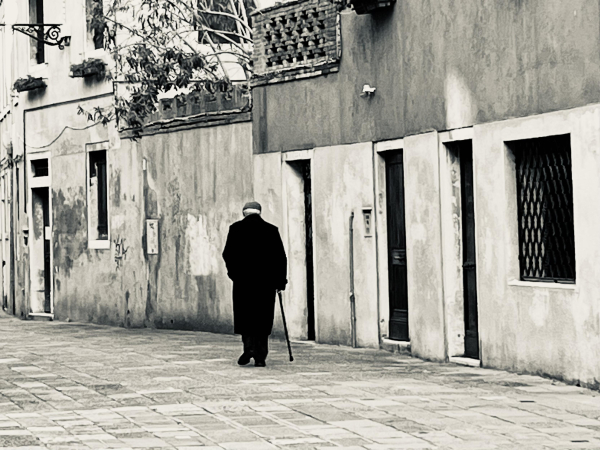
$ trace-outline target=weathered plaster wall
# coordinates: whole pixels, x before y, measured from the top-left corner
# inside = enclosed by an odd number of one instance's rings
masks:
[[[290,336],[301,339],[307,339],[308,335],[307,308],[307,265],[304,184],[302,175],[292,163],[282,162],[282,170],[284,201],[284,219],[286,235],[285,243],[288,261],[288,276],[289,284],[285,293],[286,320]]]
[[[77,105],[94,107],[106,103],[98,96],[109,96],[112,92],[112,83],[93,79],[71,78],[69,74],[71,65],[92,57],[108,60],[104,50],[93,50],[93,45],[86,34],[86,18],[85,3],[78,0],[63,0],[56,2],[45,2],[44,18],[46,23],[61,23],[61,36],[71,36],[71,45],[61,50],[55,46],[45,46],[45,63],[37,64],[31,61],[31,39],[20,33],[13,33],[6,46],[11,64],[6,67],[12,77],[8,84],[19,78],[30,76],[45,78],[47,88],[20,93],[11,108],[11,114],[14,125],[10,130],[13,148],[13,156],[17,158],[16,167],[19,172],[19,180],[13,184],[15,199],[13,213],[15,252],[15,314],[19,317],[24,317],[29,313],[30,283],[29,248],[25,243],[25,231],[28,226],[28,219],[24,207],[26,196],[24,178],[27,172],[23,158],[26,153],[24,142],[29,146],[27,152],[35,152],[35,147],[47,144],[56,138],[64,126],[84,127],[90,124],[81,116],[77,116]],[[30,23],[28,3],[15,0],[12,4],[15,15],[9,19],[17,23]],[[48,116],[54,115],[56,127],[47,127],[46,119],[34,118],[43,110],[31,111],[35,108],[44,108]],[[69,140],[76,139],[72,130],[67,130],[63,138]],[[78,102],[78,99],[97,98],[92,103]],[[62,144],[60,139],[52,149]],[[35,126],[43,127],[36,131]],[[80,136],[91,134],[84,132]]]
[[[464,291],[463,287],[464,283],[462,266],[463,260],[462,213],[460,156],[454,141],[472,139],[472,128],[443,133],[439,136],[440,186],[443,268],[443,278],[444,310],[448,356],[463,356],[465,351]]]
[[[290,250],[284,208],[284,194],[282,190],[282,165],[280,153],[271,153],[267,154],[257,155],[252,156],[253,168],[253,185],[254,199],[262,205],[262,216],[264,220],[278,227],[288,258],[289,265]],[[297,325],[300,321],[290,308],[290,304],[293,300],[291,293],[294,280],[288,272],[288,284],[283,294],[283,299],[290,339],[298,339],[302,338],[301,326]],[[276,305],[273,332],[273,336],[284,337],[283,324],[279,306]]]
[[[139,218],[140,202],[139,161],[134,149],[121,149],[112,129],[97,125],[82,131],[66,130],[56,142],[45,149],[51,151],[51,183],[54,314],[57,320],[67,319],[126,326],[140,325],[140,321],[134,319],[135,311],[139,309],[142,293],[139,288],[145,276],[142,264],[141,245],[141,226]],[[103,250],[88,249],[87,171],[86,144],[110,141],[107,157],[109,196],[109,219],[111,248]],[[69,117],[70,125],[77,128],[84,128],[87,124],[85,117],[72,114],[73,104],[67,104],[28,112],[26,119],[26,137],[28,144],[36,147],[48,144],[59,135],[65,125],[65,117]],[[117,243],[127,250],[123,258],[116,258]],[[21,298],[24,310],[28,311],[28,295]],[[97,100],[83,105],[88,107],[99,105]],[[29,155],[35,154],[36,149],[28,148]]]
[[[596,385],[600,382],[600,361],[597,356],[600,345],[600,305],[597,294],[600,290],[600,274],[597,262],[600,258],[600,243],[596,226],[600,221],[600,209],[590,206],[598,203],[600,196],[600,181],[597,175],[600,168],[600,108],[594,106],[547,114],[520,120],[513,120],[474,127],[475,215],[476,219],[479,317],[482,363],[486,366],[546,374]],[[576,269],[576,285],[567,285],[519,281],[518,243],[515,176],[513,159],[504,141],[571,133]]]
[[[147,286],[143,321],[148,326],[226,332],[233,332],[231,293],[232,285],[221,256],[230,224],[241,219],[243,204],[253,198],[252,165],[251,122],[242,122],[224,126],[200,128],[143,137],[139,145],[141,156],[147,160],[147,169],[143,174],[142,214],[145,219],[159,219],[159,255],[144,255],[147,265]]]
[[[409,330],[412,354],[429,359],[443,360],[446,356],[445,341],[445,324],[443,304],[442,241],[441,226],[438,141],[437,133],[433,132],[415,136],[411,136],[404,139],[405,212],[406,216],[407,269]]]
[[[14,33],[13,66],[13,74],[17,79],[28,75],[45,78],[47,85],[45,89],[20,93],[21,105],[23,109],[84,98],[96,95],[112,92],[112,83],[108,81],[100,82],[94,79],[72,78],[69,75],[71,65],[80,63],[89,58],[100,58],[108,62],[108,58],[104,50],[94,50],[91,38],[87,35],[85,2],[78,0],[56,0],[52,2],[45,2],[44,15],[44,23],[52,23],[61,24],[61,36],[71,36],[71,43],[62,50],[55,46],[45,46],[45,63],[37,64],[31,60],[31,39],[20,33]],[[16,23],[30,23],[28,2],[18,1]],[[71,114],[77,114],[75,106]]]
[[[52,223],[55,320],[86,321],[115,325],[197,329],[232,332],[231,286],[221,256],[230,223],[240,219],[243,203],[252,199],[252,170],[251,123],[247,117],[241,122],[144,135],[138,142],[118,138],[113,130],[97,125],[81,131],[66,130],[56,142],[45,149],[51,151]],[[86,144],[109,141],[107,155],[109,204],[110,248],[98,250],[88,248],[87,169]],[[27,141],[33,146],[41,146],[57,137],[64,126],[64,117],[70,117],[72,127],[83,128],[87,125],[85,117],[70,115],[73,103],[27,112]],[[156,256],[146,253],[146,219],[159,219],[159,251]],[[29,295],[23,294],[21,308],[28,312]],[[99,100],[92,100],[83,106],[98,105]]]
[[[354,270],[358,345],[362,347],[377,347],[379,343],[377,298],[377,272],[375,236],[366,237],[362,210],[363,206],[373,208],[374,197],[373,174],[373,151],[371,142],[356,145],[314,149],[312,164],[313,190],[313,235],[315,258],[315,307],[317,312],[316,333],[318,342],[351,345],[349,249],[349,214],[354,211]]]
[[[379,346],[375,228],[370,237],[365,237],[362,207],[373,207],[374,196],[373,175],[373,147],[371,142],[343,147],[319,148],[310,151],[260,154],[254,156],[254,191],[257,200],[262,203],[265,219],[279,226],[288,256],[288,278],[290,283],[284,295],[289,332],[292,338],[307,339],[305,252],[302,244],[304,233],[302,179],[292,165],[298,160],[310,160],[312,177],[314,275],[316,342],[351,345],[349,249],[349,216],[354,211],[354,255],[358,345],[362,347],[375,347]],[[281,322],[276,314],[275,335],[281,334]]]
[[[431,2],[419,0],[397,1],[391,10],[360,16],[351,11],[342,13],[342,58],[339,72],[326,76],[254,88],[255,152],[284,151],[396,138],[435,129],[439,131],[498,120],[575,107],[600,101],[600,41],[596,39],[600,31],[600,12],[598,2],[589,0],[529,2],[520,1],[494,2],[483,0],[468,0],[457,2]],[[368,99],[359,96],[364,83],[377,88],[374,98]]]

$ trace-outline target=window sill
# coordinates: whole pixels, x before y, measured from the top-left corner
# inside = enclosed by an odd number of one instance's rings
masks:
[[[516,280],[510,280],[508,283],[509,286],[522,287],[534,288],[549,289],[554,289],[561,290],[574,291],[578,290],[578,286],[575,284],[560,283],[550,282],[536,282]]]
[[[100,59],[107,63],[109,62],[109,55],[103,47],[99,49],[88,49],[74,57],[72,61],[73,64],[79,64],[89,59]]]
[[[88,242],[88,249],[103,250],[109,250],[111,246],[110,240],[94,240]]]

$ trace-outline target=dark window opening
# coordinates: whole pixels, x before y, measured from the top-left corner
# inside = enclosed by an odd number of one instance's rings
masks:
[[[104,36],[106,25],[104,17],[103,0],[86,0],[87,20],[87,27],[88,35],[94,45],[94,49],[100,49],[104,47]]]
[[[48,159],[40,159],[36,160],[32,160],[31,164],[32,175],[34,178],[39,177],[44,177],[49,175],[49,170]]]
[[[244,34],[239,28],[243,26],[238,23],[236,19],[225,15],[204,13],[204,11],[209,11],[233,15],[239,17],[239,13],[233,9],[235,7],[233,2],[218,0],[198,0],[198,13],[195,21],[198,32],[198,40],[200,43],[207,44],[212,41],[213,44],[231,44],[232,42],[238,44],[248,43],[249,41],[243,38]],[[244,0],[244,4],[249,26],[251,27],[251,14],[256,8],[255,0]]]
[[[523,281],[545,281],[567,283],[574,283],[576,279],[573,210],[573,190],[570,139],[570,135],[562,135],[512,142],[508,144],[515,156],[517,182],[520,276]]]
[[[313,241],[312,218],[312,191],[311,168],[311,162],[308,160],[300,163],[300,168],[302,175],[304,187],[305,234],[306,261],[307,277],[307,322],[308,326],[307,335],[307,340],[315,340],[316,336],[315,328],[314,281],[313,256]]]
[[[37,40],[32,38],[31,41],[31,59],[35,61],[37,64],[41,64],[45,62],[45,46],[43,42],[44,36],[44,28],[41,26],[37,32]],[[30,23],[39,24],[44,24],[44,0],[29,0],[29,11]]]
[[[106,153],[105,149],[98,151],[89,152],[89,186],[90,192],[88,209],[89,217],[93,229],[97,230],[97,234],[93,239],[100,240],[108,240],[108,193],[107,184]]]

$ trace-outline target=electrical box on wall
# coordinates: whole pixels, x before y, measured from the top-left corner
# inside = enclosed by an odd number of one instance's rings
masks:
[[[158,254],[158,219],[146,219],[146,246],[147,254]]]
[[[372,207],[368,206],[362,208],[364,223],[364,231],[365,229],[364,236],[367,237],[371,237],[372,235],[372,230],[373,226],[372,219]]]

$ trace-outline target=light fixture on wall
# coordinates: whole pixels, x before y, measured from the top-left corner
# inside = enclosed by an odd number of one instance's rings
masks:
[[[12,30],[26,35],[35,40],[42,42],[46,45],[53,46],[58,46],[59,49],[63,50],[66,46],[70,46],[71,36],[61,36],[61,24],[46,24],[42,23],[26,24],[21,23],[12,25]],[[0,27],[6,27],[7,23],[0,23]]]
[[[364,98],[364,97],[368,98],[373,96],[376,90],[376,88],[371,86],[367,84],[365,84],[360,95],[360,96]]]

